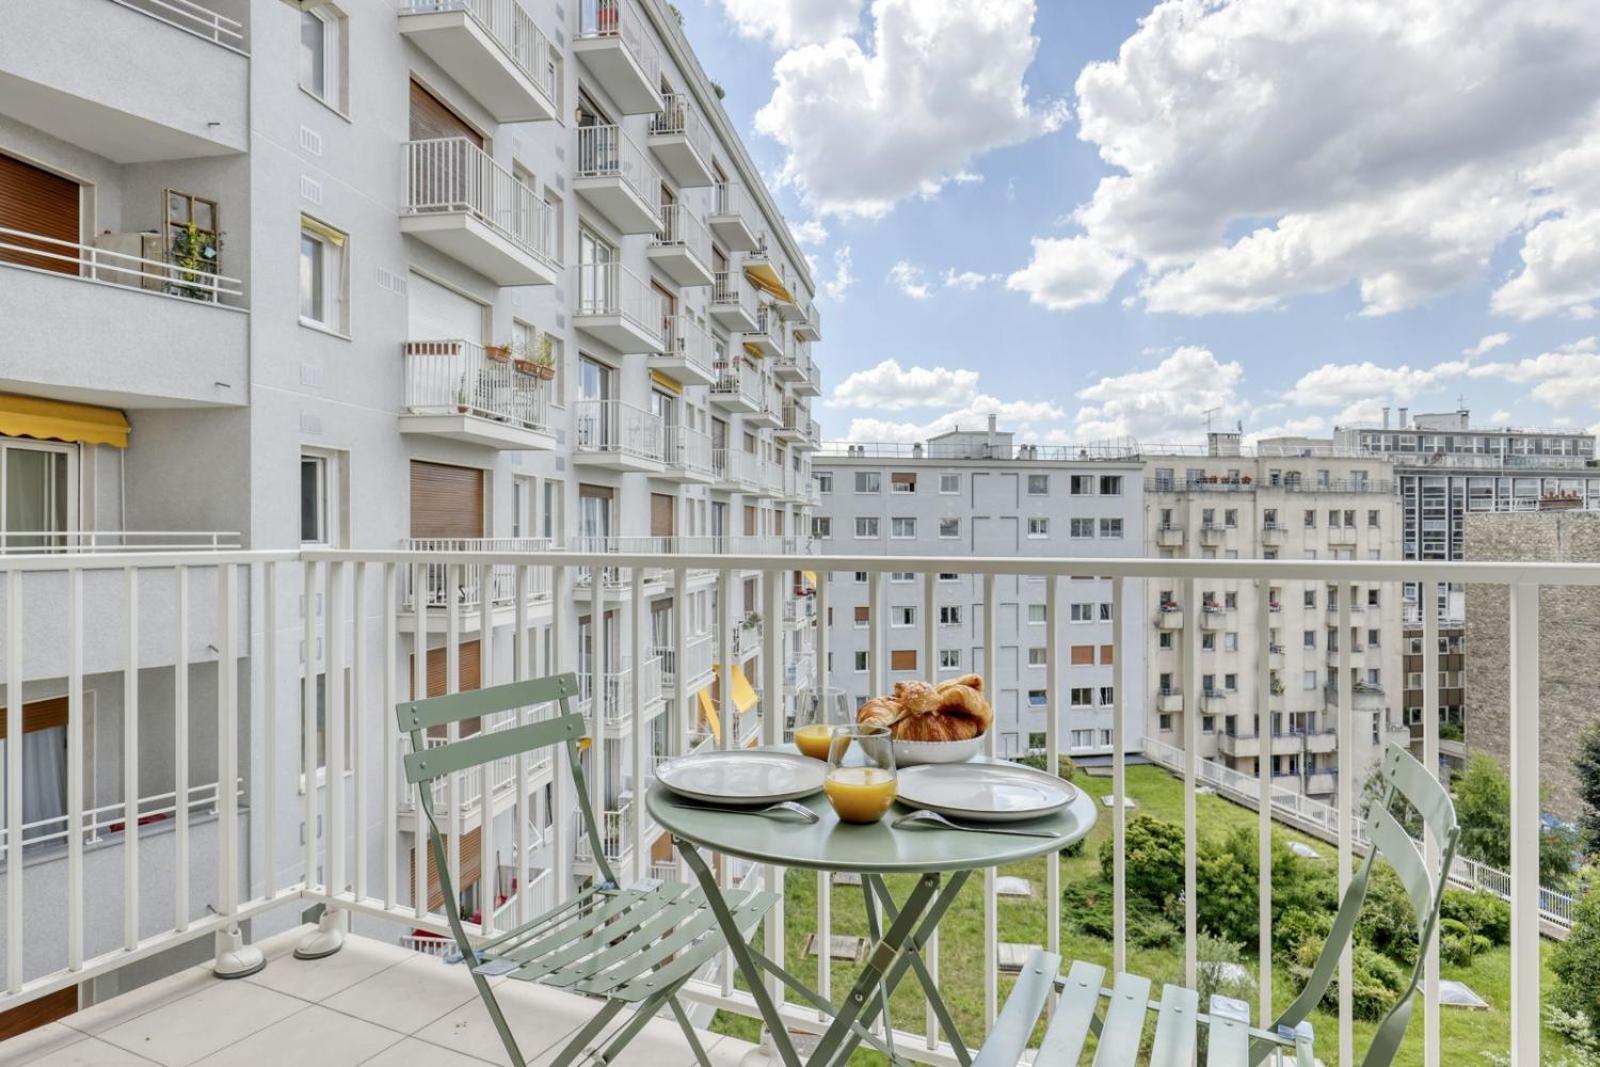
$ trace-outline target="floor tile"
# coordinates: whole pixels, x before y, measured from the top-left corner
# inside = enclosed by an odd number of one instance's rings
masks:
[[[431,957],[410,952],[410,959],[367,978],[329,998],[324,1004],[328,1007],[410,1035],[479,996],[466,966],[448,966]]]
[[[0,1067],[28,1064],[70,1045],[82,1042],[85,1035],[57,1021],[0,1042]]]
[[[62,1019],[63,1024],[82,1033],[95,1035],[132,1020],[154,1009],[196,994],[220,982],[207,968],[191,967],[159,980],[110,998]]]
[[[307,1008],[305,1002],[243,980],[216,980],[207,988],[188,997],[157,1008],[100,1034],[101,1039],[170,1067],[193,1063],[289,1016]]]
[[[40,1057],[23,1061],[34,1067],[156,1067],[151,1061],[96,1038],[86,1037]]]
[[[419,954],[399,946],[365,938],[348,938],[342,948],[331,956],[313,960],[299,960],[290,951],[273,958],[263,970],[245,980],[312,1003],[319,1003],[379,972],[409,960]]]
[[[311,1006],[199,1061],[196,1067],[279,1067],[286,1064],[313,1064],[317,1067],[354,1067],[401,1040],[402,1034],[317,1006]]]
[[[362,1064],[361,1067],[484,1067],[488,1062],[413,1038],[405,1038]]]
[[[531,983],[512,981],[494,987],[504,1013],[525,1058],[532,1064],[553,1058],[571,1034],[593,1017],[600,1004]],[[497,1064],[508,1062],[503,1045],[480,999],[473,999],[418,1031],[414,1036],[431,1043]]]

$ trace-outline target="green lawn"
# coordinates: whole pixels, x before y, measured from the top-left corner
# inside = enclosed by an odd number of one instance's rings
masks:
[[[961,894],[941,926],[939,986],[969,1041],[983,1032],[983,919],[982,880],[975,877]],[[1485,1012],[1446,1009],[1441,1019],[1444,1064],[1483,1063],[1482,1052],[1509,1048],[1509,950],[1499,949],[1481,956],[1471,968],[1444,968],[1444,977],[1462,979],[1491,1005]],[[1045,858],[1004,867],[1002,873],[1030,879],[1036,894],[1031,900],[1001,898],[999,905],[999,940],[1043,945],[1046,937]],[[806,937],[814,928],[817,875],[809,872],[791,872],[786,879],[786,959],[791,970],[816,986],[816,960],[801,955]],[[1182,824],[1182,782],[1159,767],[1137,766],[1128,768],[1128,794],[1140,804],[1137,811]],[[1238,825],[1254,826],[1256,813],[1214,796],[1198,797],[1198,819],[1202,834],[1217,834]],[[1182,980],[1182,949],[1129,950],[1129,968],[1160,982]],[[866,934],[865,914],[858,887],[834,886],[832,922],[834,934]],[[1101,817],[1082,856],[1061,858],[1062,884],[1097,871],[1099,844],[1112,836],[1108,810],[1101,806]],[[915,980],[903,983],[890,1006],[897,1028],[921,1032],[926,1009]],[[1064,933],[1063,955],[1110,964],[1111,945],[1106,941]],[[1337,1019],[1319,1012],[1313,1016],[1319,1058],[1330,1064],[1337,1062]],[[720,1012],[713,1029],[755,1041],[759,1025],[752,1019]],[[1398,1062],[1408,1067],[1421,1064],[1421,1015],[1418,1011]],[[859,968],[842,962],[832,968],[835,993],[848,988]],[[1098,797],[1110,792],[1110,780],[1079,775],[1075,783]],[[1335,861],[1332,846],[1279,828],[1279,832],[1312,845],[1330,865]],[[1279,971],[1274,998],[1285,1006],[1294,994]],[[879,1065],[886,1062],[880,1054],[857,1051],[851,1065]],[[1545,1051],[1554,1052],[1566,1047],[1562,1037],[1545,1030]],[[1363,1050],[1373,1024],[1356,1023],[1356,1049]],[[897,898],[909,891],[910,876],[888,880]],[[1001,975],[1001,998],[1009,988],[1009,978]],[[1545,987],[1552,981],[1546,964]]]

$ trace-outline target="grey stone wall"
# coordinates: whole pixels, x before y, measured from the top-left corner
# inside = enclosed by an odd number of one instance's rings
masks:
[[[1581,733],[1600,718],[1600,589],[1545,587],[1540,594],[1540,770],[1545,809],[1567,820],[1575,817],[1580,809],[1572,763]],[[1506,766],[1509,754],[1510,716],[1509,638],[1510,630],[1508,590],[1503,586],[1473,584],[1466,592],[1465,671],[1465,738],[1470,750],[1486,752]],[[1466,520],[1465,555],[1470,560],[1600,561],[1600,512],[1551,511],[1471,514]]]

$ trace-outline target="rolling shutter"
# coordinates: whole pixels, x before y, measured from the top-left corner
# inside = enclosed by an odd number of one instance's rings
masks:
[[[407,291],[407,316],[408,336],[415,341],[462,340],[478,344],[484,340],[485,306],[414,272],[409,275]]]
[[[410,140],[425,140],[464,137],[479,148],[483,148],[483,138],[443,102],[413,80],[410,85]]]
[[[484,497],[483,472],[475,468],[459,467],[413,460],[410,467],[411,511],[411,537],[424,539],[457,538],[480,538],[484,536]]]
[[[666,494],[651,493],[651,537],[671,537],[674,533],[674,497]]]
[[[77,183],[5,155],[0,155],[0,227],[72,243],[80,241],[80,188]],[[0,232],[0,243],[25,246],[75,258],[67,261],[0,248],[0,260],[75,275],[79,273],[74,251],[42,241],[34,241]]]
[[[475,828],[461,836],[459,884],[455,887],[458,893],[480,881],[482,870],[481,843],[481,831]],[[435,911],[442,909],[443,895],[432,848],[424,840],[424,850],[427,856],[426,872],[427,876],[428,910]],[[408,886],[415,886],[416,849],[412,849]],[[449,856],[449,835],[442,835],[445,854]]]

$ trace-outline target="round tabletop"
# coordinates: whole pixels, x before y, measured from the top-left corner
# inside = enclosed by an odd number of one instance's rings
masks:
[[[646,806],[651,818],[677,838],[739,858],[786,867],[849,872],[888,873],[971,870],[992,867],[1063,849],[1083,839],[1096,823],[1097,813],[1093,798],[1080,788],[1068,806],[1049,816],[1020,823],[1006,823],[1004,828],[1054,831],[1054,837],[1021,837],[973,830],[911,825],[898,829],[891,828],[892,819],[913,810],[897,802],[880,822],[865,825],[841,823],[822,791],[797,801],[820,816],[815,824],[783,813],[760,815],[720,809],[681,797],[656,781],[647,792]]]

